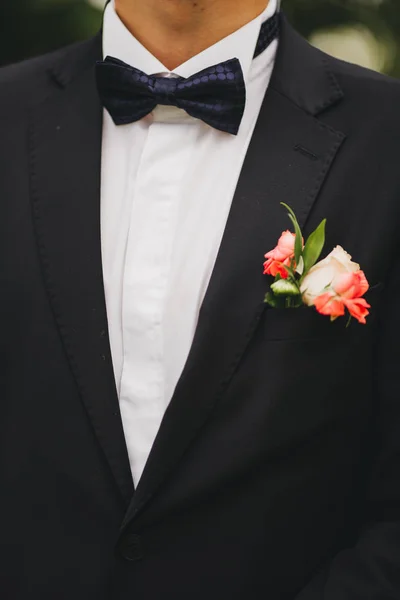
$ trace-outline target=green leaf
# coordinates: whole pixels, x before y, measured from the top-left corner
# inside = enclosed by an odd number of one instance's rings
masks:
[[[300,291],[297,285],[293,281],[286,279],[282,279],[270,285],[275,296],[296,296],[300,295]]]
[[[279,308],[281,305],[281,303],[280,299],[276,298],[272,291],[271,291],[266,294],[264,302],[268,304],[274,308]]]
[[[303,249],[303,239],[302,232],[294,212],[287,204],[281,202],[281,205],[285,207],[288,211],[288,215],[293,224],[295,231],[296,236],[295,241],[295,261],[298,265]]]
[[[324,246],[325,242],[325,233],[326,219],[324,219],[313,233],[311,233],[305,245],[303,252],[304,267],[303,276],[313,267],[318,260],[320,256]]]

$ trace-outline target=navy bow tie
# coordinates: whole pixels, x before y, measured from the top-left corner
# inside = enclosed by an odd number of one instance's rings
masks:
[[[208,68],[186,79],[181,77],[164,77],[147,74],[115,58],[108,57],[103,61],[99,61],[96,66],[97,85],[102,102],[116,125],[126,124],[136,122],[151,113],[157,105],[171,105],[184,110],[193,117],[201,120],[214,128],[234,135],[238,134],[246,103],[246,89],[242,70],[239,60],[235,58]],[[278,35],[279,25],[279,13],[263,24],[256,48],[255,57],[262,53]]]

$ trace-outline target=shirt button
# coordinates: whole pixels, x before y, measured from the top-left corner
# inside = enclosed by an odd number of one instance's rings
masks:
[[[143,557],[143,551],[141,539],[140,535],[134,534],[129,534],[122,538],[119,544],[119,551],[121,555],[125,560],[133,562],[141,560]]]

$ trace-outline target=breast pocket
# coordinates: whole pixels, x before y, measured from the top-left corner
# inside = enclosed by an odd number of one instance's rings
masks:
[[[357,333],[361,334],[371,330],[377,314],[383,285],[379,284],[370,288],[365,297],[366,301],[371,305],[370,314],[367,318],[367,325],[360,324],[353,318],[349,324],[348,313],[332,322],[329,316],[321,315],[312,307],[304,307],[293,309],[278,309],[270,307],[266,307],[261,324],[265,340],[272,341],[304,339],[303,340],[339,338],[345,336],[352,336]]]

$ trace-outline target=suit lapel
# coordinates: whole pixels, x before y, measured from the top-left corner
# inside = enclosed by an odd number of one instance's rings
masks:
[[[133,488],[114,380],[109,341],[102,273],[100,237],[100,172],[102,113],[95,85],[94,74],[95,60],[101,57],[101,39],[99,35],[95,40],[81,45],[55,64],[49,75],[52,81],[50,94],[47,100],[33,110],[31,125],[31,190],[34,220],[44,279],[53,311],[70,365],[93,428],[124,499],[128,504],[133,492]]]
[[[189,357],[163,421],[135,495],[125,519],[123,526],[140,513],[210,418],[213,409],[228,385],[257,326],[265,306],[263,302],[268,283],[262,273],[263,254],[274,247],[281,232],[288,227],[288,220],[280,202],[291,204],[303,226],[345,136],[341,133],[333,130],[313,117],[322,109],[330,106],[341,99],[341,92],[335,81],[322,64],[320,55],[284,23],[276,67],[245,161],[210,284],[201,310],[197,329]],[[304,82],[298,77],[298,71],[306,73]]]

